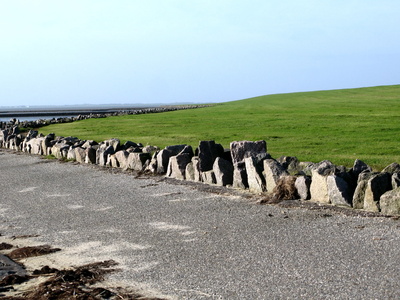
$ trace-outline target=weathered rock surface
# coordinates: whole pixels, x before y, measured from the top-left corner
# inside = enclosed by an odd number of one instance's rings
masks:
[[[170,157],[178,155],[181,151],[185,149],[186,145],[172,145],[174,146],[169,146],[160,151],[157,156],[157,173],[162,174],[166,173],[167,171],[168,166]]]
[[[379,202],[381,196],[386,192],[392,189],[391,179],[391,175],[388,173],[382,173],[372,176],[368,181],[364,197],[364,209],[369,211],[378,212],[380,211],[380,207]]]
[[[217,157],[213,165],[213,169],[216,181],[216,184],[221,186],[232,185],[233,183],[233,175],[234,169],[232,164],[228,161],[220,157]]]
[[[325,203],[330,203],[329,194],[328,196],[327,176],[335,174],[336,169],[335,165],[330,162],[326,160],[321,162],[315,166],[312,170],[312,180],[310,188],[311,200],[316,202]]]
[[[310,198],[310,192],[311,178],[308,176],[298,176],[295,182],[295,186],[297,190],[299,196],[301,200],[309,200]]]
[[[257,193],[261,193],[265,191],[266,189],[264,176],[262,174],[262,169],[260,165],[262,165],[262,161],[260,164],[257,159],[258,158],[252,157],[248,157],[244,159],[247,176],[249,191]]]
[[[167,170],[166,176],[182,180],[186,180],[186,174],[185,176],[186,171],[186,167],[191,161],[191,154],[183,152],[175,156],[170,157],[169,164]]]
[[[266,153],[267,149],[267,146],[265,141],[255,141],[257,142],[249,141],[236,141],[230,143],[230,149],[231,153],[232,161],[234,165],[238,163],[244,162],[244,159],[248,157],[254,157],[260,154],[261,153]]]
[[[221,144],[216,144],[215,141],[200,141],[198,149],[199,164],[199,168],[201,172],[209,171],[213,169],[213,165],[216,158],[218,157],[222,157],[224,154],[224,149]]]
[[[244,161],[239,163],[236,163],[232,166],[234,166],[233,183],[233,187],[236,188],[240,189],[244,189],[248,188],[248,181],[247,174]]]
[[[400,215],[400,188],[396,188],[385,193],[380,197],[380,208],[382,213],[390,215]]]
[[[266,187],[266,191],[271,192],[275,187],[279,178],[283,176],[288,176],[289,174],[281,165],[279,162],[273,159],[265,159],[263,162],[263,173],[265,180]]]
[[[328,196],[329,202],[333,204],[333,205],[342,206],[346,206],[351,207],[352,205],[352,198],[350,194],[349,193],[349,188],[347,182],[342,178],[338,176],[334,175],[328,175],[326,181],[327,179],[327,186]]]
[[[204,183],[211,184],[216,184],[216,180],[215,175],[213,170],[209,171],[203,172],[201,174],[202,180]]]

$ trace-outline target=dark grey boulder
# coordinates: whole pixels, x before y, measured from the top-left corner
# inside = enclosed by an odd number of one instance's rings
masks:
[[[230,143],[230,149],[232,160],[233,165],[237,164],[238,163],[244,162],[244,159],[248,157],[252,157],[256,156],[261,153],[266,153],[267,149],[267,146],[265,141],[235,141]]]
[[[372,168],[362,161],[358,159],[356,159],[351,170],[350,171],[351,176],[357,180],[358,180],[359,174],[361,174],[363,172],[372,172]]]
[[[198,149],[199,164],[199,168],[201,172],[209,171],[213,169],[213,165],[216,158],[218,157],[222,157],[224,154],[224,149],[221,144],[216,144],[215,141],[210,140],[212,141],[200,141]]]

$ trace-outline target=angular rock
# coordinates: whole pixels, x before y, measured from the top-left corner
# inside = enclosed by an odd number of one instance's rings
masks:
[[[232,164],[228,161],[220,157],[217,157],[213,165],[213,169],[216,181],[216,184],[222,186],[232,185],[233,183],[233,175],[234,169]]]
[[[235,163],[234,165],[233,182],[232,186],[235,188],[241,189],[245,189],[249,187],[248,182],[247,174],[244,161],[239,163]]]
[[[113,155],[116,161],[113,163],[117,166],[114,167],[118,167],[121,168],[125,170],[128,169],[128,160],[129,154],[128,152],[124,150],[119,150],[121,151],[118,151]]]
[[[141,171],[145,168],[146,161],[150,159],[151,159],[151,157],[150,153],[139,153],[135,152],[133,153],[129,153],[127,160],[127,168],[132,170]]]
[[[182,180],[185,180],[186,178],[185,174],[186,170],[186,166],[191,162],[191,155],[188,153],[180,153],[180,154],[170,157],[169,163],[166,176]]]
[[[248,157],[252,157],[256,156],[261,153],[266,153],[267,149],[267,146],[265,141],[255,141],[257,142],[249,141],[236,141],[230,143],[230,150],[233,164],[244,162],[244,159]]]
[[[396,188],[385,193],[380,197],[380,204],[381,212],[388,215],[400,215],[400,188]]]
[[[400,187],[400,173],[394,173],[392,176],[392,188],[395,189],[399,187]]]
[[[96,164],[97,156],[96,157],[97,149],[97,145],[95,146],[90,146],[85,149],[85,163],[90,164]]]
[[[259,165],[256,158],[252,157],[248,157],[244,159],[247,176],[248,183],[249,189],[250,192],[259,193],[263,193],[266,189],[264,176],[262,174],[262,169]]]
[[[96,154],[96,164],[101,166],[105,166],[106,165],[108,160],[108,156],[115,153],[114,148],[112,145],[106,146],[108,144],[103,144],[97,149]]]
[[[364,209],[368,211],[378,212],[380,211],[379,200],[381,196],[386,192],[392,189],[391,179],[391,175],[388,173],[382,173],[375,175],[369,180],[365,191],[364,200]]]
[[[169,161],[170,157],[178,155],[181,151],[185,149],[186,145],[176,145],[172,146],[169,146],[159,152],[157,156],[157,173],[162,174],[166,173],[167,171]]]
[[[152,156],[150,161],[147,167],[146,166],[146,170],[152,173],[156,173],[157,171],[157,159],[158,151],[155,151]]]
[[[364,207],[364,202],[365,192],[368,184],[368,180],[373,176],[380,173],[374,173],[366,171],[359,174],[357,186],[353,195],[352,204],[353,208],[356,209],[363,209]]]
[[[312,179],[310,188],[311,200],[316,202],[325,203],[330,203],[329,194],[328,196],[327,176],[335,174],[336,166],[329,161],[325,160],[315,165],[312,171]]]
[[[216,158],[224,155],[224,149],[221,144],[216,144],[215,141],[200,141],[198,149],[199,164],[199,168],[201,172],[209,171],[213,169],[213,165]]]
[[[288,176],[289,174],[280,164],[279,162],[273,159],[265,159],[263,162],[263,174],[265,179],[266,189],[268,192],[272,192],[272,191],[275,187],[278,180],[281,176]]]
[[[299,164],[300,163],[297,157],[287,156],[282,156],[277,160],[284,169],[290,174],[295,174],[299,172],[300,171]]]
[[[297,190],[299,196],[301,200],[309,200],[310,198],[310,192],[311,178],[308,176],[298,176],[295,182],[295,186]]]
[[[160,150],[157,146],[154,146],[148,145],[144,147],[143,146],[142,152],[147,153],[153,153]]]
[[[395,173],[400,173],[400,165],[397,163],[393,163],[383,169],[382,172],[383,173],[388,173],[392,174]]]
[[[215,175],[213,170],[209,171],[203,172],[201,174],[202,180],[204,183],[211,184],[216,184],[216,180]]]
[[[73,149],[75,158],[74,158],[77,162],[81,163],[85,163],[86,161],[86,149],[85,149],[81,147],[76,147],[74,148]]]
[[[350,171],[351,176],[357,180],[358,180],[359,174],[361,174],[363,172],[372,172],[372,168],[362,161],[357,159],[356,159],[351,170]]]
[[[352,205],[352,199],[347,182],[342,178],[335,175],[328,175],[326,181],[327,179],[327,190],[328,194],[329,202],[337,206],[346,206],[351,207]]]

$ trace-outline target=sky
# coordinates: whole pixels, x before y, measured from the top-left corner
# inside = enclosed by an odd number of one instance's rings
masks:
[[[191,103],[222,102],[269,94],[400,84],[400,1],[394,0],[148,0],[0,0],[0,106],[35,105]]]

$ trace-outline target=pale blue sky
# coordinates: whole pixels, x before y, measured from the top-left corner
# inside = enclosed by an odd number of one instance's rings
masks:
[[[0,0],[0,105],[43,105],[133,103],[208,102],[228,101],[266,94],[400,84],[400,1],[396,0],[271,0],[96,0],[25,0]]]

